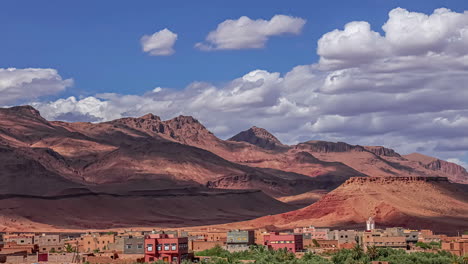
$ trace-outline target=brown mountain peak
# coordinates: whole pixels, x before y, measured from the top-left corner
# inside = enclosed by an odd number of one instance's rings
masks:
[[[39,111],[33,107],[29,105],[25,105],[21,106],[15,106],[7,109],[9,110],[9,111],[26,116],[28,116],[38,118],[42,118]]]
[[[161,120],[159,116],[157,116],[151,113],[148,113],[148,114],[141,116],[140,119],[151,120],[155,120],[159,121]]]
[[[200,122],[195,118],[191,116],[189,116],[179,115],[179,116],[168,121],[172,121],[178,122],[182,124],[195,124]]]
[[[273,149],[278,146],[283,146],[283,144],[273,135],[265,129],[254,126],[249,129],[241,132],[227,140],[241,142],[241,141],[250,143],[257,146],[267,149]]]

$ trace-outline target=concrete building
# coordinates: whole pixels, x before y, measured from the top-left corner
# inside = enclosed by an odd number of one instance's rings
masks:
[[[39,249],[39,252],[51,252],[51,253],[64,251],[64,244],[62,240],[61,239],[59,234],[45,234],[37,235],[34,238],[35,244],[37,244]]]
[[[146,232],[138,231],[133,231],[131,230],[129,231],[120,232],[116,234],[114,239],[114,243],[110,243],[107,245],[106,252],[112,252],[126,254],[139,254],[144,255],[144,238]]]
[[[123,242],[124,246],[123,251],[124,254],[138,254],[143,255],[145,252],[144,245],[145,241],[145,237],[141,236],[137,237],[131,236],[127,236],[129,237],[123,237]]]
[[[417,230],[404,230],[404,232],[403,233],[406,239],[406,242],[409,244],[414,244],[418,242],[419,238],[419,231]]]
[[[390,234],[383,232],[380,230],[375,230],[371,231],[367,231],[363,233],[362,243],[365,249],[372,246],[378,247],[382,247],[399,248],[405,249],[407,248],[407,244],[406,237],[404,236],[394,236]]]
[[[255,244],[255,236],[254,231],[240,230],[232,230],[227,233],[226,249],[231,252],[248,250],[250,245],[251,245]]]
[[[280,234],[277,232],[272,232],[268,235],[264,235],[264,245],[268,246],[268,248],[275,250],[282,249],[286,249],[289,251],[294,253],[299,252],[304,250],[303,243],[303,236],[300,234]]]
[[[175,263],[180,264],[183,259],[188,259],[188,238],[184,237],[174,237],[173,235],[161,234],[151,234],[146,236],[145,237],[145,262],[154,262],[160,260],[167,262]]]
[[[334,240],[338,240],[339,245],[340,244],[345,244],[361,243],[362,232],[361,232],[354,230],[335,230],[331,231],[333,237],[330,239]]]
[[[30,245],[34,244],[34,241],[35,235],[31,233],[23,233],[19,234],[6,234],[2,237],[4,238],[4,243],[14,243],[18,245]]]

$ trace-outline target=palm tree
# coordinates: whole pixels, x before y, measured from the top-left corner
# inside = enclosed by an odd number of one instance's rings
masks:
[[[74,252],[74,251],[73,247],[69,244],[66,244],[65,248],[66,252],[70,253]]]
[[[357,243],[352,250],[352,253],[353,259],[357,260],[361,259],[364,254],[363,248],[361,247],[359,243]]]
[[[367,254],[371,260],[375,260],[379,257],[379,253],[376,246],[374,245],[372,246],[368,246],[367,249]]]

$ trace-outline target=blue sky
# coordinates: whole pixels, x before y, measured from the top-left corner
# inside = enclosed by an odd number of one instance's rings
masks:
[[[466,1],[393,1],[387,0],[311,1],[40,1],[15,0],[0,2],[0,23],[4,25],[0,47],[1,65],[5,67],[28,68],[56,68],[64,78],[74,78],[75,84],[59,96],[82,95],[109,92],[138,94],[157,86],[181,89],[193,81],[226,82],[255,69],[286,73],[296,65],[316,63],[318,57],[316,53],[317,41],[326,32],[343,27],[346,22],[364,20],[370,22],[374,30],[380,31],[390,10],[400,6],[414,11],[430,13],[437,7],[448,7],[455,11],[463,11],[467,6]],[[276,14],[283,14],[305,18],[307,22],[300,36],[271,37],[265,49],[206,52],[194,49],[194,44],[203,40],[208,32],[215,29],[216,25],[227,19],[236,19],[242,16],[269,19]],[[177,53],[168,57],[154,57],[142,52],[139,41],[142,35],[150,34],[166,27],[180,35],[175,47]]]
[[[152,112],[166,119],[181,114],[194,116],[222,139],[254,125],[268,129],[286,143],[319,139],[365,145],[383,145],[394,148],[401,153],[420,152],[468,165],[468,44],[468,2],[464,0],[434,0],[394,1],[388,0],[264,1],[60,1],[0,1],[1,40],[0,45],[0,105],[33,104],[47,119],[73,121],[103,121],[128,116],[137,116]],[[231,49],[227,50],[201,50],[194,45],[205,41],[209,33],[226,40],[219,27],[230,19],[237,23],[225,32],[258,32],[255,23],[270,23],[276,15],[282,15],[283,35],[276,25],[261,29],[265,36],[263,47]],[[154,56],[142,50],[142,37],[154,34],[166,28],[178,36],[173,47],[176,53],[166,56]],[[242,28],[237,24],[242,16],[248,17],[249,25]],[[235,40],[246,36],[240,33]],[[164,88],[153,92],[156,87]]]

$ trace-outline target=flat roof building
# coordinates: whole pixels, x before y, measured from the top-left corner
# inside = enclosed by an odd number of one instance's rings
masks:
[[[285,249],[294,253],[298,252],[303,251],[303,236],[300,234],[280,234],[277,232],[272,232],[268,235],[264,235],[264,245],[269,246],[267,247],[274,250]]]
[[[167,262],[180,264],[183,260],[188,259],[188,241],[187,237],[176,237],[172,235],[162,234],[151,234],[145,236],[145,262],[154,262],[160,260]]]

